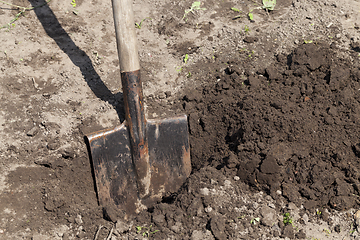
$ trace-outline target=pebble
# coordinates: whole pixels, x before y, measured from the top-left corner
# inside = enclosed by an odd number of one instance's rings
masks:
[[[358,232],[360,229],[360,210],[359,210],[354,214],[354,218],[357,228]]]
[[[79,225],[83,223],[81,215],[78,214],[75,219],[75,222]]]
[[[281,190],[277,190],[276,192],[278,195],[282,195],[282,191]]]
[[[261,223],[266,226],[272,226],[276,221],[277,216],[276,215],[276,211],[269,207],[265,206],[260,209],[260,213],[262,217],[261,219]]]
[[[215,239],[211,232],[212,231],[206,230],[203,232],[198,230],[194,230],[192,233],[191,238],[191,240],[213,240]]]
[[[38,133],[38,129],[35,125],[32,129],[27,132],[27,136],[33,137],[34,136]]]
[[[234,176],[234,180],[236,181],[240,180],[240,177],[236,176]]]
[[[303,219],[305,224],[307,224],[309,220],[309,216],[306,214],[305,213],[302,217],[302,219]]]
[[[225,188],[230,188],[231,186],[231,182],[229,180],[225,180],[224,183]]]
[[[209,206],[207,207],[203,210],[207,213],[209,213],[213,210],[212,207]]]
[[[205,188],[200,189],[200,192],[201,194],[206,196],[209,195],[210,192],[208,188],[205,187]]]

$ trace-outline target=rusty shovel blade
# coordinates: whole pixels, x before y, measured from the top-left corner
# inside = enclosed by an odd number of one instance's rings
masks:
[[[137,175],[132,158],[131,145],[129,131],[126,122],[114,128],[94,133],[87,136],[90,148],[96,183],[99,202],[102,206],[114,205],[128,215],[132,215],[150,207],[164,196],[165,193],[177,191],[191,173],[191,167],[187,116],[182,116],[156,120],[146,120],[146,128],[149,154],[150,170],[150,185],[149,194],[145,197],[140,197],[137,181]]]

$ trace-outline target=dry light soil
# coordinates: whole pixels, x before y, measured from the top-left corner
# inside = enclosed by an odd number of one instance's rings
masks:
[[[199,8],[190,9],[194,1],[146,0],[133,2],[146,110],[148,119],[188,114],[192,173],[179,191],[165,196],[159,203],[135,216],[124,220],[114,209],[104,210],[98,203],[91,162],[84,136],[89,133],[119,125],[124,119],[123,101],[111,6],[111,1],[83,0],[10,0],[0,3],[0,59],[0,239],[58,240],[63,239],[209,239],[360,239],[360,119],[360,0],[278,0],[273,11],[265,11],[260,0],[202,0]]]

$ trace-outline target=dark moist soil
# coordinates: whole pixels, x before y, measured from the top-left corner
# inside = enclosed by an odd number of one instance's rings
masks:
[[[279,55],[276,62],[265,69],[259,69],[255,74],[242,75],[242,63],[236,60],[227,61],[228,66],[223,72],[218,71],[209,82],[217,81],[216,85],[188,91],[183,98],[183,106],[189,117],[193,171],[198,171],[201,167],[209,165],[228,176],[237,176],[254,189],[263,191],[275,198],[279,197],[279,193],[289,201],[295,203],[299,208],[302,204],[308,210],[328,206],[337,210],[345,210],[359,205],[358,196],[360,192],[359,171],[360,144],[359,133],[359,109],[360,72],[358,66],[353,66],[348,62],[337,57],[329,46],[322,43],[301,45],[288,56]]]
[[[263,69],[246,56],[231,59],[230,54],[225,53],[218,55],[215,62],[201,62],[196,66],[201,73],[201,68],[211,68],[200,82],[207,83],[172,97],[173,105],[148,98],[148,112],[161,112],[165,109],[188,114],[193,173],[179,192],[165,197],[162,202],[126,222],[118,218],[116,212],[105,211],[97,204],[96,195],[89,158],[86,152],[77,152],[71,148],[60,149],[58,158],[35,161],[44,167],[42,173],[53,178],[44,182],[40,193],[44,207],[43,215],[29,216],[30,223],[38,221],[51,221],[59,225],[80,226],[75,235],[81,239],[93,239],[99,225],[106,226],[100,233],[98,237],[103,239],[107,237],[113,222],[118,221],[116,227],[118,234],[130,235],[129,239],[134,239],[135,226],[146,226],[158,231],[150,236],[154,239],[166,239],[169,235],[176,239],[241,239],[239,236],[258,240],[262,231],[254,231],[259,225],[251,225],[250,213],[260,199],[273,204],[277,212],[284,212],[284,203],[293,203],[304,212],[313,213],[315,209],[328,209],[343,210],[359,207],[360,184],[359,179],[360,139],[359,66],[338,57],[339,49],[324,43],[302,44],[289,55],[278,55],[274,63]],[[265,232],[273,237],[289,237],[306,238],[301,229],[295,236],[293,229],[287,231],[281,219],[279,223],[280,230]],[[83,135],[89,132],[95,123],[91,119],[85,119],[73,135],[76,141],[83,142]],[[24,178],[29,170],[20,168],[8,177],[9,181]],[[42,179],[42,175],[28,173],[29,177]],[[241,196],[249,193],[252,198],[246,199]],[[56,138],[49,146],[58,144]],[[35,192],[31,196],[35,197],[40,194]]]
[[[202,225],[211,231],[217,239],[234,239],[231,230],[227,229],[226,219],[237,218],[232,211],[224,210],[220,214],[204,213],[197,221],[189,219],[200,206],[204,207],[217,205],[199,191],[213,182],[221,182],[225,176],[231,178],[237,176],[255,192],[261,191],[275,199],[279,207],[282,201],[293,203],[312,213],[316,209],[329,208],[340,210],[359,207],[360,189],[359,174],[360,145],[359,106],[360,74],[359,66],[355,66],[335,55],[334,45],[330,46],[324,43],[302,44],[289,55],[279,55],[276,62],[252,74],[243,70],[247,62],[238,60],[221,61],[222,57],[214,64],[212,73],[207,81],[214,84],[187,90],[178,103],[189,116],[189,123],[193,174],[178,195],[166,198],[163,203],[136,218],[137,222],[152,223],[165,234],[164,228],[169,228],[180,221],[186,230],[182,234],[190,234]],[[233,207],[245,204],[240,202],[233,202]],[[163,239],[164,235],[158,233],[155,239]],[[224,63],[228,65],[224,70],[220,70]]]

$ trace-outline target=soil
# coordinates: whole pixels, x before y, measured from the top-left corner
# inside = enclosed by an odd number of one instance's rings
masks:
[[[111,6],[111,2],[77,0],[73,2],[54,0],[43,6],[44,0],[11,0],[10,4],[35,8],[24,12],[19,19],[0,30],[0,224],[0,239],[251,239],[360,239],[360,94],[360,2],[356,0],[333,1],[278,0],[274,12],[261,9],[261,1],[201,1],[201,9],[185,14],[194,1],[134,1],[135,20],[140,26],[137,30],[147,118],[160,118],[184,113],[188,115],[191,151],[192,173],[179,191],[165,196],[159,203],[129,219],[120,218],[115,209],[104,209],[98,203],[94,176],[84,136],[89,133],[118,125],[124,120],[123,103]],[[0,26],[8,24],[20,10],[0,2]]]

